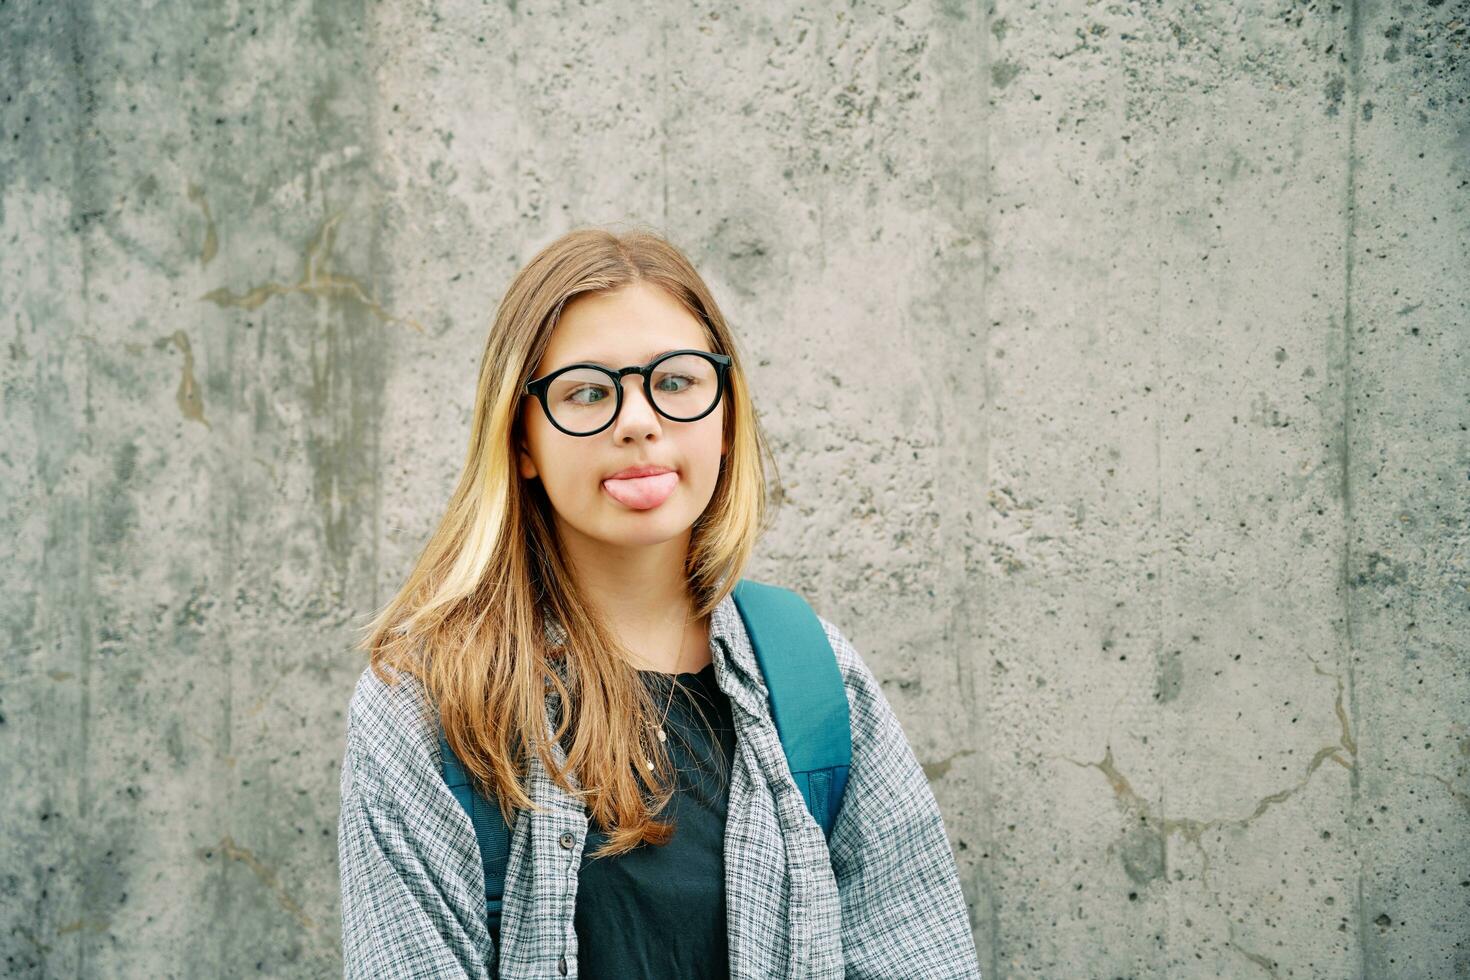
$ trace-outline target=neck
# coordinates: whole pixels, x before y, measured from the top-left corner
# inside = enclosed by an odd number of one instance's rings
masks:
[[[628,652],[635,667],[673,673],[699,670],[709,662],[707,623],[692,621],[692,602],[684,570],[690,532],[664,542],[631,547],[611,545],[584,537],[563,525],[558,532],[582,594]]]

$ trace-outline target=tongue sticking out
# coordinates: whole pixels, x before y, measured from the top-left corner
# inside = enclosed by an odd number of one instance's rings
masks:
[[[658,475],[627,479],[608,479],[603,481],[602,485],[606,492],[616,500],[628,507],[637,510],[644,510],[653,508],[664,502],[672,493],[679,480],[678,472],[668,472]]]

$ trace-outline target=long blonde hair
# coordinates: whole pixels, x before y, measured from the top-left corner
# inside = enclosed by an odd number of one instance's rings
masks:
[[[776,466],[759,424],[733,337],[707,286],[681,251],[658,234],[642,229],[620,233],[583,227],[557,238],[534,256],[508,286],[486,340],[465,466],[443,517],[398,594],[368,624],[360,648],[369,651],[371,667],[386,684],[396,682],[385,667],[417,677],[437,704],[447,740],[479,790],[494,792],[509,826],[517,809],[536,809],[524,784],[531,750],[538,754],[556,783],[582,798],[609,839],[595,856],[625,852],[645,841],[661,845],[673,835],[673,824],[655,820],[675,791],[665,746],[649,739],[654,772],[645,770],[640,733],[659,720],[658,707],[611,632],[582,595],[558,544],[550,505],[540,481],[521,478],[516,463],[523,386],[543,355],[564,305],[576,297],[642,282],[664,289],[704,325],[713,350],[733,358],[725,394],[725,452],[711,502],[692,527],[685,569],[696,621],[708,615],[734,588],[780,497],[778,477],[768,497],[765,463]],[[570,711],[560,710],[553,738],[566,745],[567,769],[557,766],[546,732],[549,688]],[[542,616],[551,615],[564,646],[549,643]]]

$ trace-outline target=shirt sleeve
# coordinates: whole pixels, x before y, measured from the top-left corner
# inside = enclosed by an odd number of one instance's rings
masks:
[[[431,866],[392,795],[383,791],[369,757],[359,750],[350,731],[342,769],[338,843],[341,885],[343,980],[375,978],[455,978],[459,980],[491,980],[491,973],[435,886]]]
[[[980,980],[977,952],[955,861],[936,799],[896,717],[871,670],[840,631],[822,619],[846,683],[851,715],[852,758],[842,803],[828,848],[840,896],[842,942],[847,980],[874,978],[962,978]]]

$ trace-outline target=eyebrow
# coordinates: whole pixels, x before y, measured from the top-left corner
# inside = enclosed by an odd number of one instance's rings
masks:
[[[603,367],[614,368],[609,359],[605,358],[601,360],[588,357],[584,357],[570,360],[546,373],[574,364],[585,363],[596,364]],[[680,346],[676,346],[648,355],[641,363],[646,364],[663,355],[676,350],[697,350],[702,349]]]

